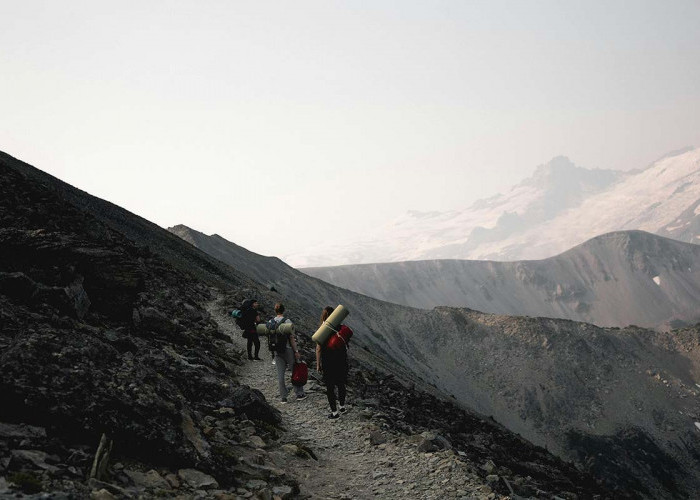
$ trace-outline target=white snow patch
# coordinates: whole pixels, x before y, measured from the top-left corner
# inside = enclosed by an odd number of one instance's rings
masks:
[[[661,279],[660,281],[660,276],[655,276],[654,278],[653,276],[653,281],[658,285],[660,285]]]

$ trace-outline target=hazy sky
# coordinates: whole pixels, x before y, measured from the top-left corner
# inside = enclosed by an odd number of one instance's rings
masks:
[[[286,254],[319,242],[332,224],[344,227],[346,236],[359,239],[363,232],[408,210],[441,210],[465,207],[475,200],[503,190],[532,173],[536,166],[562,153],[584,168],[640,168],[669,151],[700,143],[700,1],[395,1],[338,2],[328,1],[64,1],[0,0],[0,149],[97,196],[108,199],[165,227],[181,222],[204,232],[219,234],[262,254]]]

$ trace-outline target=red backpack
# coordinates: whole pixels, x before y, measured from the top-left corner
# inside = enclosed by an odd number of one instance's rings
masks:
[[[293,386],[303,386],[307,383],[308,377],[308,368],[305,362],[301,361],[293,365],[291,380]]]
[[[340,329],[335,334],[331,335],[327,342],[326,347],[331,350],[337,350],[343,348],[347,349],[350,339],[353,334],[353,332],[350,328],[345,325],[341,325]]]

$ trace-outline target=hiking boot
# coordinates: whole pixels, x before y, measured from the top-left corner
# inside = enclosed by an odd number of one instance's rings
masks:
[[[250,360],[254,360],[256,358],[251,357],[253,356],[248,356],[249,361]]]
[[[336,412],[333,412],[329,414],[327,418],[332,420],[339,419],[340,417],[340,413]]]
[[[296,400],[299,401],[303,400],[307,398],[307,395],[306,394],[302,394],[304,395],[296,396]]]
[[[263,359],[259,357],[256,357],[252,359],[256,360],[263,361]]]
[[[287,398],[282,398],[284,399],[281,399],[280,403],[283,404],[289,403],[288,402]]]
[[[341,414],[345,414],[348,410],[346,406],[341,406],[339,407],[339,411]]]

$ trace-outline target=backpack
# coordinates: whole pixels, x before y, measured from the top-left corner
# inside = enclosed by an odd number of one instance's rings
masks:
[[[353,331],[345,325],[341,325],[338,331],[331,335],[328,340],[326,344],[326,348],[332,350],[348,349],[350,339],[353,335]]]
[[[288,336],[282,333],[277,331],[278,326],[286,321],[287,317],[283,317],[278,323],[274,318],[269,320],[266,324],[266,328],[268,329],[268,347],[270,351],[282,355],[286,352]]]
[[[243,301],[240,309],[234,309],[231,314],[235,321],[237,325],[240,329],[245,331],[248,326],[250,322],[248,317],[251,312],[253,302],[255,301],[252,299],[247,299]]]

